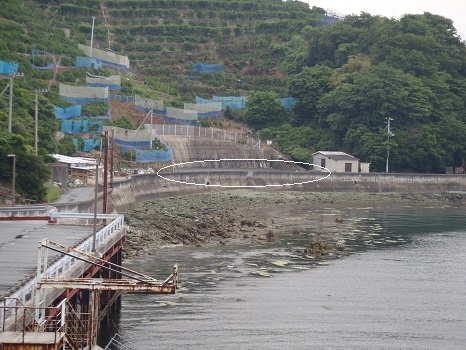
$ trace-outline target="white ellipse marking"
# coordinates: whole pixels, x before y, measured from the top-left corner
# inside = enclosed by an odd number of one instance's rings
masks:
[[[236,188],[258,188],[275,187],[279,187],[299,185],[320,181],[325,179],[332,175],[330,170],[324,167],[310,163],[293,161],[279,160],[257,159],[247,159],[225,158],[214,160],[209,160],[193,161],[181,163],[173,164],[159,169],[156,174],[164,180],[181,184],[209,187]],[[223,161],[255,161],[278,162],[299,164],[313,166],[323,169],[329,173],[325,176],[320,178],[307,181],[292,183],[279,184],[261,185],[229,185],[196,183],[171,179],[165,177],[160,174],[162,170],[181,165],[193,164],[207,162],[220,162]],[[253,169],[254,168],[239,168],[245,171]]]

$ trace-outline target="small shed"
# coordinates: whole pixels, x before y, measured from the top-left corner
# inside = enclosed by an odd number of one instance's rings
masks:
[[[95,179],[96,159],[92,158],[75,157],[71,157],[58,154],[52,154],[53,157],[57,159],[59,164],[65,164],[67,167],[68,176],[72,179],[79,180],[85,184],[91,184],[95,183]],[[102,175],[101,165],[99,163],[99,175]]]
[[[318,167],[314,167],[315,170],[319,170],[326,171],[321,168],[325,168],[332,172],[342,172],[359,173],[359,159],[355,157],[343,152],[333,151],[319,151],[313,154],[313,164]]]

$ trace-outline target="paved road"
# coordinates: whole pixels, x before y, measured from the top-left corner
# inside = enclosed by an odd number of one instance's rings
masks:
[[[84,201],[88,200],[93,199],[95,195],[94,192],[94,186],[85,186],[87,187],[83,187],[68,189],[57,201],[53,202],[56,204],[71,203]]]

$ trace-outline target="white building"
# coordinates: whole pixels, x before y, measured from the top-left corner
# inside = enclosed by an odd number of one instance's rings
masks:
[[[326,171],[322,167],[327,169],[333,173],[336,172],[346,172],[355,173],[359,172],[359,159],[352,156],[343,152],[325,151],[319,151],[313,154],[313,164],[315,165],[314,170],[319,170]]]

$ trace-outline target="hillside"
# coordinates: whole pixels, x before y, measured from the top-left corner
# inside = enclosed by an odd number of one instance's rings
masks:
[[[13,152],[22,156],[20,165],[29,175],[19,181],[19,190],[38,198],[43,197],[42,180],[47,177],[48,154],[57,152],[71,154],[76,151],[72,138],[58,131],[61,125],[55,118],[52,105],[65,108],[71,105],[59,97],[58,82],[83,87],[89,75],[102,77],[121,76],[121,95],[138,95],[154,100],[163,100],[164,106],[183,108],[184,103],[194,103],[196,96],[207,99],[217,96],[236,96],[247,101],[243,110],[224,109],[223,117],[235,122],[246,123],[264,139],[274,140],[274,146],[297,161],[310,161],[312,152],[319,150],[335,150],[347,152],[370,164],[373,171],[385,171],[386,156],[390,153],[390,171],[444,173],[446,167],[462,167],[466,158],[466,46],[457,35],[451,20],[434,14],[406,15],[396,20],[364,13],[339,19],[328,17],[323,10],[298,1],[264,0],[257,1],[191,0],[10,0],[0,8],[0,61],[18,63],[23,78],[15,80],[13,132],[7,134],[8,112],[8,92],[0,97],[0,180],[9,181],[11,170],[6,154]],[[130,71],[106,67],[76,68],[73,61],[84,54],[77,46],[90,44],[94,16],[93,48],[128,56]],[[114,120],[103,122],[131,128],[146,117],[126,103],[111,102],[109,106],[105,104],[83,104],[82,115],[104,116],[110,106]],[[34,89],[48,89],[47,93],[39,94],[39,153],[34,155]],[[291,97],[296,103],[288,110],[280,98]],[[7,78],[0,81],[0,93],[7,91]],[[388,132],[386,124],[390,119],[392,129]],[[221,119],[216,125],[227,125]],[[29,171],[33,165],[38,171]]]

